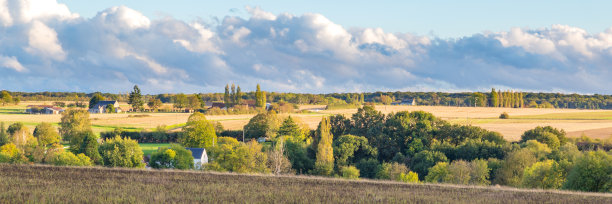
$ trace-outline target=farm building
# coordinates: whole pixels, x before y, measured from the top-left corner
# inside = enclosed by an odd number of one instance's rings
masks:
[[[98,103],[91,108],[89,110],[90,113],[105,113],[107,112],[106,108],[107,110],[108,105],[113,105],[114,109],[115,109],[115,113],[117,113],[121,112],[121,109],[119,107],[119,103],[116,101],[99,101]]]
[[[208,163],[208,157],[205,149],[203,148],[185,148],[190,151],[191,151],[192,155],[194,158],[194,168],[197,169],[201,169],[202,165]]]
[[[63,112],[65,110],[62,108],[49,105],[28,105],[26,111],[24,112],[31,114],[59,114]]]
[[[411,99],[413,100],[404,100],[396,102],[392,102],[391,105],[403,105],[416,106],[416,102],[415,99]]]

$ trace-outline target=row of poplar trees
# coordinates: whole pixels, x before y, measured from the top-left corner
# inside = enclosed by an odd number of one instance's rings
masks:
[[[225,105],[226,103],[226,107],[233,107],[231,106],[242,104],[242,102],[243,94],[239,85],[232,84],[230,89],[229,84],[226,84],[225,88],[224,101]],[[266,93],[262,91],[259,84],[257,84],[255,95],[256,100],[255,102],[255,106],[258,107],[265,107],[266,101]]]
[[[506,91],[500,91],[502,90],[497,91],[493,88],[490,94],[489,99],[489,106],[492,107],[503,107],[516,108],[520,108],[524,107],[524,100],[523,98],[524,96],[522,92]]]

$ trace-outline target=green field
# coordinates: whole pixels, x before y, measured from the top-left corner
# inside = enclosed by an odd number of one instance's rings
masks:
[[[149,155],[156,151],[157,151],[158,148],[163,147],[168,147],[171,145],[168,143],[140,143],[139,145],[141,148],[144,154],[145,155]]]
[[[96,167],[81,168],[77,167],[64,167],[33,165],[16,165],[0,164],[0,199],[1,203],[612,203],[612,194],[582,193],[563,191],[527,190],[502,187],[488,187],[424,184],[410,184],[386,181],[368,180],[347,180],[317,177],[254,175],[185,171],[167,171],[127,169]]]

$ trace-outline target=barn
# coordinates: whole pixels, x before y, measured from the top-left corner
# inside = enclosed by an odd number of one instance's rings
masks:
[[[203,148],[185,148],[190,151],[191,151],[192,155],[194,158],[194,168],[197,169],[201,169],[202,165],[208,163],[208,157],[205,149]]]

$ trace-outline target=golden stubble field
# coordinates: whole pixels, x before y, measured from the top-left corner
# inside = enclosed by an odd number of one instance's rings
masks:
[[[502,133],[507,139],[513,141],[518,140],[523,132],[534,127],[548,125],[565,130],[570,137],[578,137],[583,134],[593,138],[607,139],[612,133],[612,110],[584,110],[570,109],[496,108],[472,107],[424,106],[382,106],[376,106],[376,109],[386,114],[401,111],[423,111],[430,112],[436,116],[456,124],[467,124],[477,126]],[[92,125],[97,132],[111,129],[115,127],[153,129],[160,125],[174,126],[178,127],[186,121],[190,114],[186,113],[125,113],[121,114],[91,114]],[[321,118],[329,115],[342,114],[348,117],[357,111],[356,109],[330,110],[324,110],[325,106],[317,105],[306,105],[300,106],[300,110],[313,110],[309,113],[279,114],[283,117],[291,116],[299,119],[313,129],[315,129]],[[20,121],[31,127],[41,122],[47,122],[56,123],[60,121],[61,115],[36,115],[5,113],[0,112],[0,121],[11,122]],[[209,120],[221,122],[225,128],[234,130],[241,129],[253,115],[218,115],[206,116]],[[25,105],[34,104],[26,102],[14,107],[1,107],[5,109],[25,109]],[[510,115],[511,119],[497,119],[502,112],[506,112]],[[144,117],[134,117],[134,115],[147,115]]]

